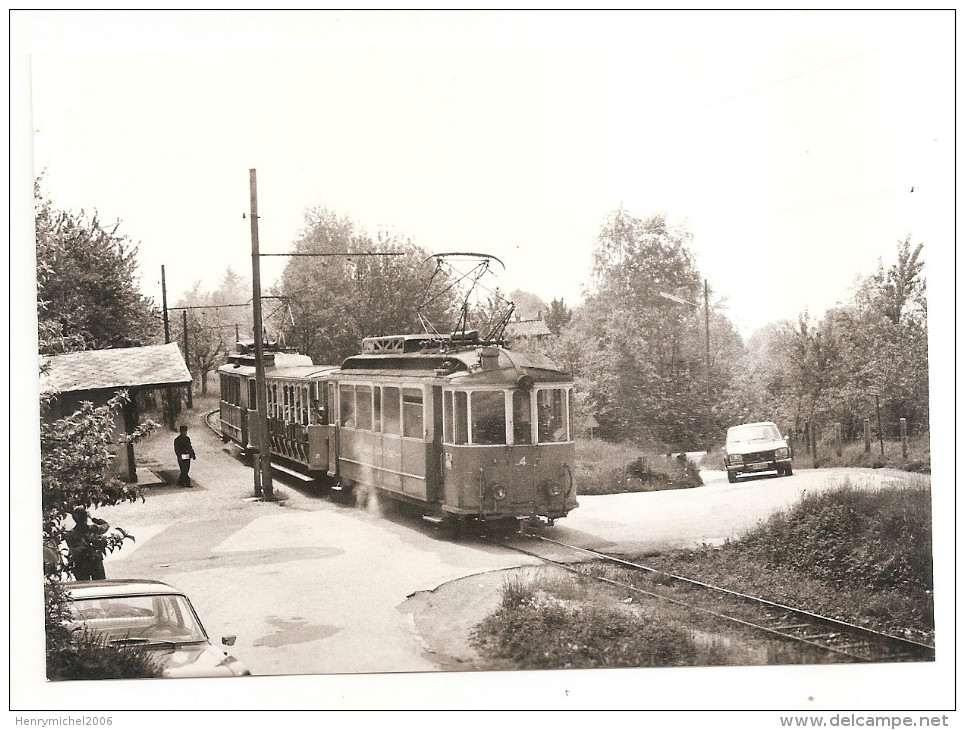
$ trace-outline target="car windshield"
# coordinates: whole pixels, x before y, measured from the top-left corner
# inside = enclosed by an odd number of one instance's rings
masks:
[[[743,442],[759,440],[776,440],[781,438],[780,434],[776,426],[769,424],[753,425],[733,427],[728,430],[727,439],[728,442]]]
[[[69,628],[73,630],[87,629],[96,637],[102,637],[111,643],[152,644],[189,643],[207,641],[206,636],[189,602],[184,596],[171,594],[167,595],[121,596],[75,599],[70,603],[71,619]]]

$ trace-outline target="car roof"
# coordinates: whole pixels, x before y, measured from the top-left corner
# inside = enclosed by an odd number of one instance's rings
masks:
[[[776,424],[768,421],[769,422],[757,422],[740,424],[735,426],[730,427],[728,430],[747,427],[764,426],[776,426]]]
[[[158,581],[143,579],[110,579],[108,580],[78,581],[63,582],[63,589],[74,599],[99,598],[134,595],[154,595],[175,594],[184,595],[182,591],[178,590],[167,584]]]

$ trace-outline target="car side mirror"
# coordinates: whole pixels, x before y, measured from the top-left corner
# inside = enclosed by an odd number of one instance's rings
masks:
[[[221,640],[222,644],[228,646],[232,646],[235,644],[237,637],[234,635],[229,635],[227,636],[223,636]]]

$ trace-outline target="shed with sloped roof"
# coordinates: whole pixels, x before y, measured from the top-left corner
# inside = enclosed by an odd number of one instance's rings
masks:
[[[104,405],[119,391],[128,391],[129,398],[121,409],[124,433],[131,434],[138,424],[136,397],[139,392],[161,389],[165,390],[188,386],[192,379],[177,343],[161,345],[84,351],[41,357],[40,392],[54,396],[46,417],[56,419],[77,411],[82,402],[91,402],[96,406]],[[118,453],[117,471],[130,482],[138,481],[132,443]]]

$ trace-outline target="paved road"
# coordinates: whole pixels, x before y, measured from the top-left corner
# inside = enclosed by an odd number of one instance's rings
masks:
[[[334,502],[286,482],[275,482],[282,503],[252,502],[252,472],[212,434],[195,425],[191,432],[198,458],[191,470],[195,489],[160,486],[146,487],[146,502],[101,510],[102,516],[136,534],[137,542],[108,557],[108,576],[162,579],[189,593],[214,641],[228,633],[239,636],[233,651],[258,675],[344,673],[423,672],[447,668],[444,658],[427,650],[406,599],[466,576],[480,575],[476,608],[498,600],[498,586],[491,573],[528,562],[527,557],[475,541],[455,542],[443,531],[412,514],[369,504],[362,507]],[[706,472],[707,486],[696,489],[580,498],[580,507],[547,534],[586,547],[628,554],[675,545],[719,542],[800,499],[804,492],[829,488],[848,479],[861,486],[899,478],[895,472],[864,472],[859,478],[850,470],[799,470],[788,478],[758,478],[730,486],[723,472]],[[139,462],[161,471],[173,469],[173,434],[164,431],[139,448]],[[172,484],[177,472],[166,472]]]

